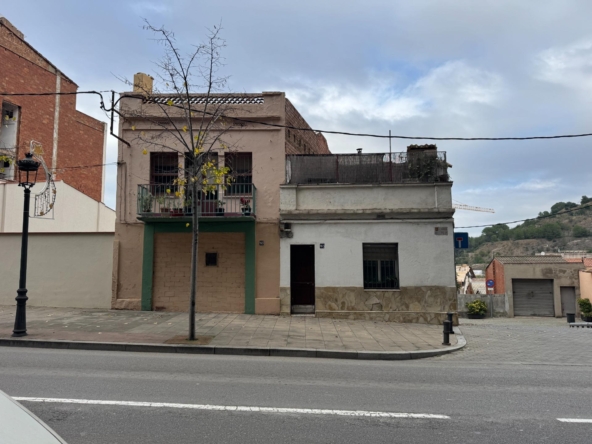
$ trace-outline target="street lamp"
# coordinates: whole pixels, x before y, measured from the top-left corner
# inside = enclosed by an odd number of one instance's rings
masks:
[[[20,270],[19,287],[16,298],[17,306],[15,319],[15,323],[12,336],[19,337],[27,335],[26,322],[26,302],[28,299],[26,285],[27,260],[28,242],[29,214],[31,188],[35,185],[38,170],[40,163],[33,159],[33,153],[27,153],[25,158],[16,162],[19,173],[19,186],[24,187],[24,198],[23,221]]]

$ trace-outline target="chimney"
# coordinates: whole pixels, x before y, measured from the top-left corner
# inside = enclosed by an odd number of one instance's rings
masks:
[[[19,38],[19,39],[24,40],[24,34],[15,27],[9,20],[4,17],[0,17],[0,26],[4,26],[7,28]]]
[[[357,154],[362,154],[362,152],[363,148],[357,148],[356,151],[357,149]]]
[[[134,93],[139,93],[143,94],[148,95],[152,94],[153,88],[153,77],[141,72],[134,75],[133,90]]]

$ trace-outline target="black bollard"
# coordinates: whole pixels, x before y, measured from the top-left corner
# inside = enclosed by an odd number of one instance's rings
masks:
[[[450,323],[450,328],[449,333],[451,334],[455,334],[454,330],[453,329],[453,314],[452,312],[448,312],[447,314],[448,320]]]
[[[449,333],[451,325],[450,321],[446,320],[443,323],[443,341],[442,345],[447,345],[447,346],[451,345],[450,342],[449,337]]]

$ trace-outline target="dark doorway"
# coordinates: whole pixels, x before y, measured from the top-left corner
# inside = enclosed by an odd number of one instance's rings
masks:
[[[314,245],[291,245],[291,254],[290,258],[291,274],[291,312],[295,314],[314,313],[315,309],[315,278]]]

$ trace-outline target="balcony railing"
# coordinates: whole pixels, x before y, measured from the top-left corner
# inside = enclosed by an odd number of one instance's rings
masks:
[[[446,152],[427,150],[429,151],[385,153],[316,155],[286,155],[286,184],[308,184],[331,183],[354,184],[403,183],[421,183],[450,182]]]
[[[256,201],[256,187],[251,184],[234,184],[226,187],[218,184],[214,191],[198,193],[198,217],[255,217]],[[183,217],[192,216],[192,197],[190,192],[184,196],[175,194],[179,191],[176,186],[163,184],[142,184],[138,186],[137,203],[137,211],[140,218],[157,217]]]

